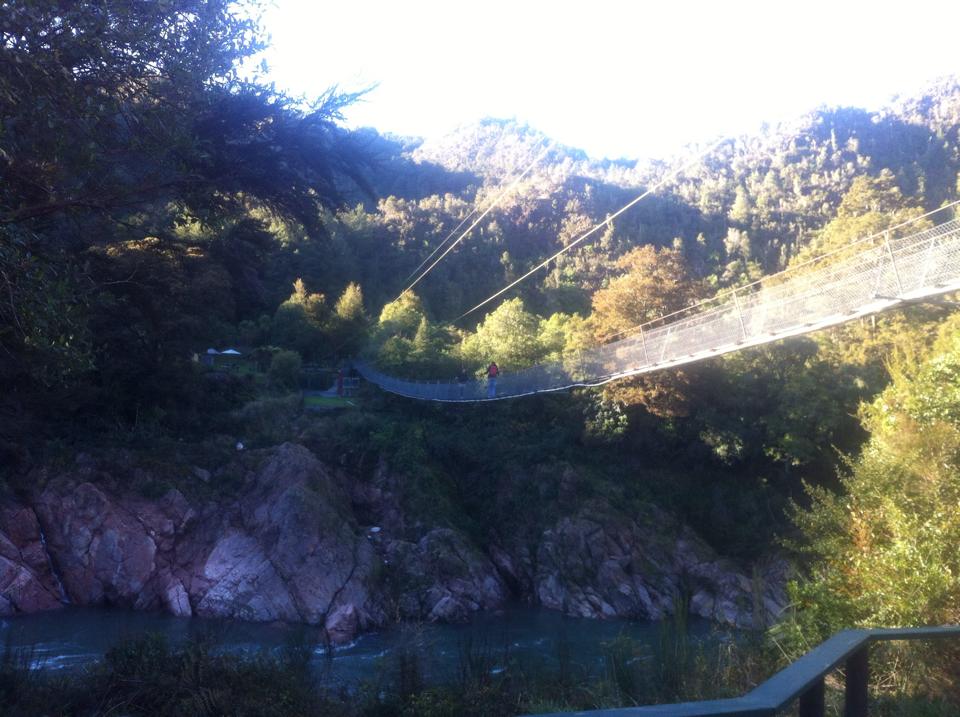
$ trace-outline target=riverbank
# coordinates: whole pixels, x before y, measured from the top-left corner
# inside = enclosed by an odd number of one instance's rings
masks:
[[[428,623],[396,625],[380,631],[364,634],[343,645],[324,644],[321,630],[311,626],[215,619],[174,617],[166,614],[107,608],[66,608],[60,611],[0,619],[0,645],[29,658],[31,668],[49,672],[85,670],[98,662],[116,645],[150,635],[161,637],[175,650],[195,641],[213,645],[220,651],[252,656],[263,655],[279,656],[293,648],[306,650],[308,662],[321,683],[331,686],[353,686],[376,679],[399,654],[415,655],[425,680],[432,683],[449,682],[457,676],[460,659],[471,653],[480,653],[491,663],[490,672],[499,673],[518,663],[559,670],[562,660],[591,673],[601,673],[608,645],[618,640],[631,641],[646,659],[653,659],[665,632],[677,629],[674,623],[615,620],[605,621],[566,617],[555,611],[511,605],[496,613],[480,613],[468,622],[457,624]],[[739,633],[713,630],[709,621],[695,618],[683,623],[684,634],[693,646],[705,639],[716,643],[732,639]]]
[[[513,607],[497,615],[479,615],[468,624],[406,626],[362,636],[348,645],[333,647],[316,644],[316,628],[185,618],[112,609],[78,608],[0,620],[0,701],[7,713],[25,717],[54,714],[87,717],[116,714],[156,717],[202,715],[370,717],[503,717],[524,713],[583,710],[728,697],[744,693],[782,667],[784,658],[771,634],[719,630],[704,621],[688,621],[681,617],[655,623],[592,620],[565,617],[553,611]],[[937,690],[903,687],[878,686],[871,701],[871,713],[888,717],[951,717],[956,704]],[[828,683],[827,700],[833,710],[842,704],[843,689]]]
[[[673,620],[659,623],[591,620],[565,617],[553,611],[513,606],[498,615],[480,615],[467,624],[406,626],[359,637],[348,645],[333,648],[315,643],[319,631],[302,626],[268,625],[115,610],[69,608],[59,612],[0,620],[0,635],[6,647],[0,670],[0,698],[18,714],[63,714],[106,714],[122,703],[125,714],[320,714],[356,717],[383,715],[511,715],[525,710],[585,708],[677,699],[681,695],[719,695],[737,687],[728,680],[732,660],[746,654],[745,635],[716,631],[705,621]]]
[[[363,633],[401,622],[463,623],[479,612],[499,611],[513,601],[549,608],[567,615],[602,619],[658,620],[673,614],[679,604],[693,615],[736,627],[761,627],[772,623],[784,606],[785,567],[777,561],[741,566],[718,555],[688,527],[654,505],[636,501],[620,505],[592,490],[589,480],[568,464],[517,474],[485,487],[486,505],[473,503],[444,515],[422,502],[420,477],[380,461],[368,472],[327,464],[304,445],[289,443],[241,453],[214,469],[191,465],[173,482],[128,457],[79,455],[67,468],[39,470],[30,479],[34,492],[0,504],[0,614],[12,615],[54,609],[64,604],[159,610],[175,615],[308,624],[319,628],[324,642],[344,645]],[[518,500],[534,491],[543,496],[536,512],[523,517]],[[480,513],[490,518],[473,531],[462,523]]]

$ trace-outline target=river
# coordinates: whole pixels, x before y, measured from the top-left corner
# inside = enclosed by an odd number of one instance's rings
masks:
[[[311,661],[321,682],[332,685],[349,686],[383,677],[391,671],[395,655],[416,653],[423,675],[430,681],[452,680],[468,660],[492,672],[514,669],[558,669],[563,661],[593,673],[602,671],[609,643],[623,636],[633,641],[637,659],[652,659],[668,627],[665,623],[616,620],[602,621],[566,617],[554,611],[517,606],[495,614],[484,614],[465,625],[406,625],[362,635],[352,643],[329,650],[315,643],[317,628],[194,618],[178,618],[162,614],[111,609],[69,607],[59,611],[0,619],[0,644],[18,652],[36,668],[49,671],[79,669],[100,659],[110,647],[121,641],[151,633],[163,634],[173,646],[191,639],[210,639],[221,649],[253,654],[265,651],[277,654],[291,646],[308,646]],[[711,622],[695,619],[686,626],[689,640],[711,639]]]

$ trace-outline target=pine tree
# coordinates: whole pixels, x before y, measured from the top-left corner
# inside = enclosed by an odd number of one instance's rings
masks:
[[[335,305],[334,312],[339,319],[346,322],[362,322],[366,320],[367,316],[364,308],[363,293],[359,284],[352,282],[347,285]]]

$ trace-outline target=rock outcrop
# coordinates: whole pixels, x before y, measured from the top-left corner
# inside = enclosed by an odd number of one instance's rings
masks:
[[[67,600],[77,604],[110,604],[142,609],[163,609],[175,615],[230,617],[259,621],[302,622],[323,627],[336,640],[349,640],[356,631],[383,624],[386,618],[371,577],[379,560],[352,518],[349,502],[323,465],[304,447],[287,443],[265,455],[252,455],[236,468],[247,469],[242,488],[234,499],[192,505],[178,490],[171,490],[156,502],[109,488],[111,481],[88,467],[54,478],[34,501],[36,516],[46,532],[47,550],[58,568]]]
[[[404,619],[452,622],[462,621],[478,610],[492,610],[502,607],[510,597],[507,587],[489,558],[470,545],[462,535],[450,529],[437,528],[430,531],[416,543],[399,540],[389,541],[386,546],[387,565],[391,567],[399,587],[397,591],[399,613]]]
[[[44,538],[34,512],[29,507],[9,501],[0,503],[0,617],[25,612],[33,612],[57,608],[61,603],[62,595],[47,552],[44,545]]]
[[[591,503],[574,516],[561,518],[554,526],[543,533],[537,552],[533,580],[538,603],[580,617],[660,619],[680,609],[688,609],[693,614],[738,627],[762,627],[776,617],[786,603],[782,577],[771,569],[748,578],[731,563],[720,558],[690,530],[656,509],[650,508],[641,516],[628,516],[603,503]]]
[[[718,556],[691,531],[654,508],[631,516],[600,499],[577,503],[574,473],[565,471],[557,520],[530,524],[507,540],[491,539],[483,549],[455,528],[427,525],[404,510],[404,480],[382,463],[366,481],[327,467],[302,445],[285,444],[272,450],[245,452],[226,468],[234,478],[229,497],[215,497],[216,473],[196,468],[189,473],[198,486],[191,499],[173,488],[158,499],[148,499],[124,486],[117,468],[105,468],[87,454],[69,471],[34,476],[42,488],[28,500],[0,502],[0,616],[51,609],[65,603],[158,609],[180,616],[219,616],[261,621],[288,621],[315,624],[332,643],[348,642],[359,632],[396,620],[461,621],[480,610],[495,610],[517,599],[584,617],[658,619],[674,611],[684,598],[693,613],[739,626],[763,625],[785,605],[781,565],[749,576]]]

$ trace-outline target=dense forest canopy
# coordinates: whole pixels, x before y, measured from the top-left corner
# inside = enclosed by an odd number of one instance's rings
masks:
[[[824,108],[758,136],[731,139],[597,235],[518,288],[500,307],[453,325],[451,319],[578,236],[685,161],[681,156],[657,162],[597,161],[512,121],[488,120],[430,142],[342,129],[339,111],[357,97],[332,90],[307,106],[238,74],[238,64],[263,47],[254,6],[187,0],[157,5],[96,3],[66,6],[53,2],[4,2],[0,76],[2,110],[0,217],[0,277],[7,300],[0,302],[4,431],[8,446],[57,419],[131,423],[148,420],[178,431],[217,400],[198,389],[190,357],[208,345],[229,344],[296,351],[304,361],[329,364],[364,351],[401,375],[451,377],[464,364],[472,371],[496,356],[507,370],[549,359],[724,288],[756,278],[956,196],[959,157],[960,84],[949,79],[879,112]],[[476,207],[485,207],[547,145],[547,155],[445,260],[394,306],[407,275]],[[686,412],[679,387],[665,393],[681,402],[666,412]]]

